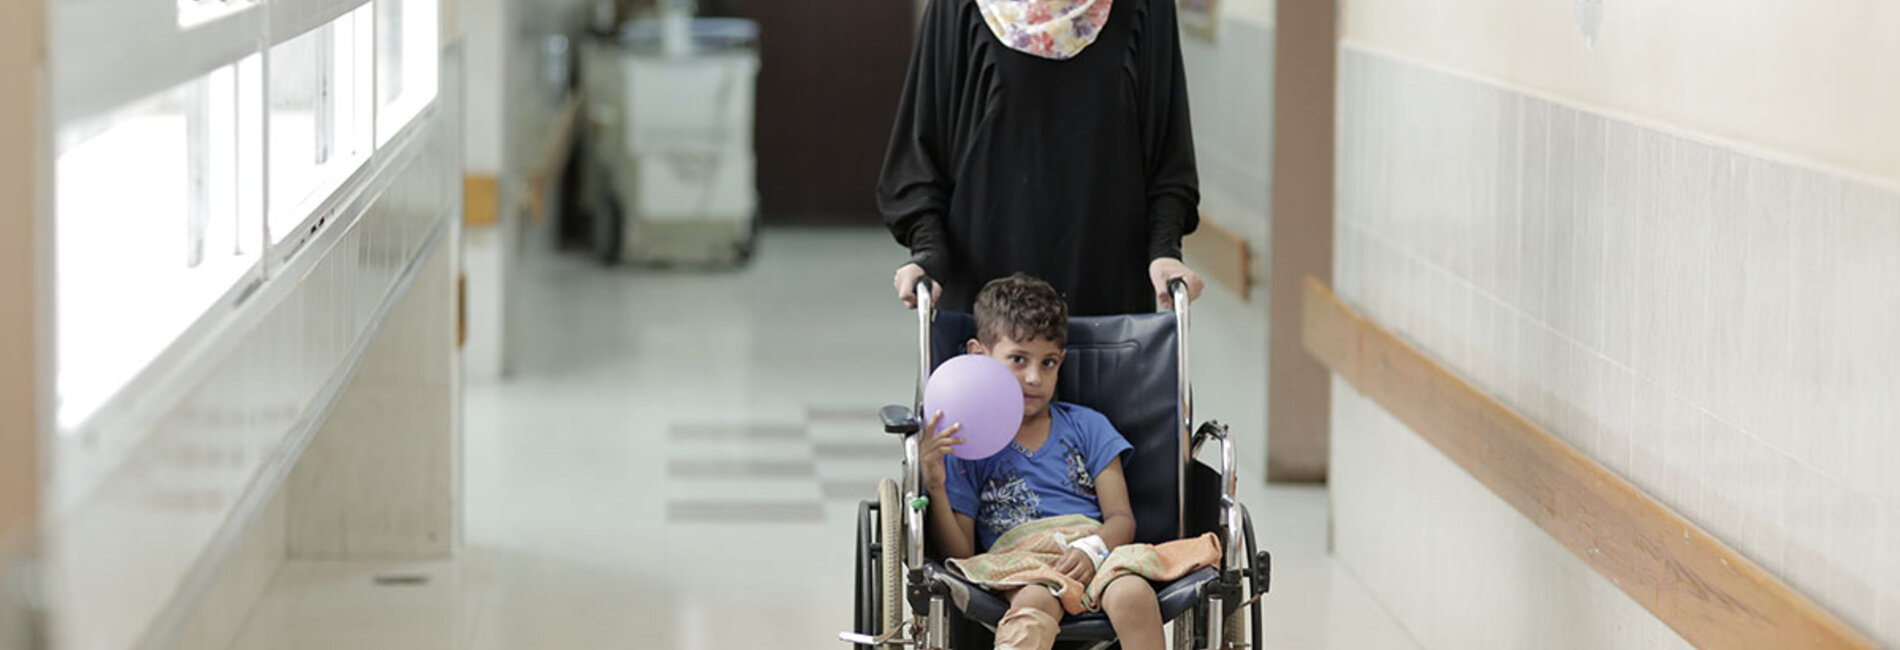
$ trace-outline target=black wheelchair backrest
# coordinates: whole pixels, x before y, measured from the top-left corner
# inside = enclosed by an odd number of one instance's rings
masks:
[[[1177,323],[1173,313],[1164,313],[1070,318],[1067,354],[1058,377],[1057,399],[1101,411],[1134,448],[1123,463],[1137,526],[1137,541],[1151,543],[1170,541],[1180,536],[1180,473],[1185,460],[1178,397]],[[939,311],[931,327],[931,369],[965,351],[965,342],[975,336],[974,320],[970,314]]]

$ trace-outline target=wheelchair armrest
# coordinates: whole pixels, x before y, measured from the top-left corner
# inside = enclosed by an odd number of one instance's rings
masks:
[[[1190,441],[1190,457],[1198,455],[1201,447],[1208,439],[1217,435],[1224,436],[1225,432],[1223,425],[1216,421],[1204,422],[1192,435]]]
[[[879,412],[885,432],[893,434],[906,435],[917,433],[921,428],[921,423],[911,412],[910,408],[900,405],[889,405],[881,408]]]
[[[1236,451],[1227,426],[1216,421],[1208,421],[1196,430],[1190,440],[1190,456],[1197,454],[1201,445],[1210,439],[1219,441],[1221,448],[1220,484],[1219,495],[1224,569],[1230,570],[1239,566],[1235,553],[1241,540],[1244,509],[1238,502]]]

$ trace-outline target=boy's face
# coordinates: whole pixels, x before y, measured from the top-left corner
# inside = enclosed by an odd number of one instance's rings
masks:
[[[1051,340],[1041,338],[1026,342],[1015,341],[1007,336],[999,336],[997,341],[987,346],[977,340],[970,340],[965,347],[968,352],[988,356],[1004,363],[1017,377],[1023,393],[1025,421],[1045,415],[1054,396],[1059,370],[1065,354],[1064,349]]]

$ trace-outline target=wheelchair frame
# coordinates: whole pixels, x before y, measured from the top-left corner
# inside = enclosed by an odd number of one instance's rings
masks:
[[[1177,537],[1186,536],[1188,509],[1188,477],[1200,446],[1211,439],[1221,443],[1218,527],[1222,550],[1220,577],[1210,584],[1201,604],[1176,618],[1190,627],[1177,626],[1173,646],[1178,650],[1221,648],[1227,616],[1238,614],[1240,607],[1252,607],[1252,643],[1242,645],[1258,647],[1261,634],[1259,600],[1268,590],[1270,579],[1270,554],[1256,549],[1251,518],[1237,498],[1236,451],[1226,425],[1211,421],[1194,430],[1188,346],[1190,318],[1188,287],[1182,279],[1169,281],[1176,323],[1178,448],[1182,450],[1177,477]],[[885,407],[881,413],[886,433],[903,435],[904,462],[897,503],[902,509],[901,587],[912,614],[902,629],[878,636],[849,632],[839,634],[841,640],[863,646],[899,646],[930,650],[947,650],[948,633],[947,589],[926,571],[925,495],[920,464],[922,396],[931,372],[931,326],[936,316],[928,277],[916,284],[919,337],[919,365],[915,398],[911,407]],[[860,537],[870,521],[860,514]],[[1199,630],[1192,627],[1196,617],[1205,619]],[[1115,644],[1113,640],[1097,643],[1095,649]],[[1241,586],[1243,576],[1251,581],[1246,589]],[[858,588],[863,589],[862,564]]]

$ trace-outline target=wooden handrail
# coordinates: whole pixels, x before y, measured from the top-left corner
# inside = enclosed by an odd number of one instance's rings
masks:
[[[1250,247],[1245,237],[1211,219],[1203,211],[1197,230],[1183,238],[1183,250],[1187,262],[1210,283],[1227,287],[1243,302],[1250,302],[1253,283]]]
[[[1877,648],[1872,641],[1636,486],[1437,363],[1343,303],[1321,282],[1308,276],[1302,304],[1302,338],[1307,349],[1360,392],[1375,401],[1691,643],[1701,648]]]

